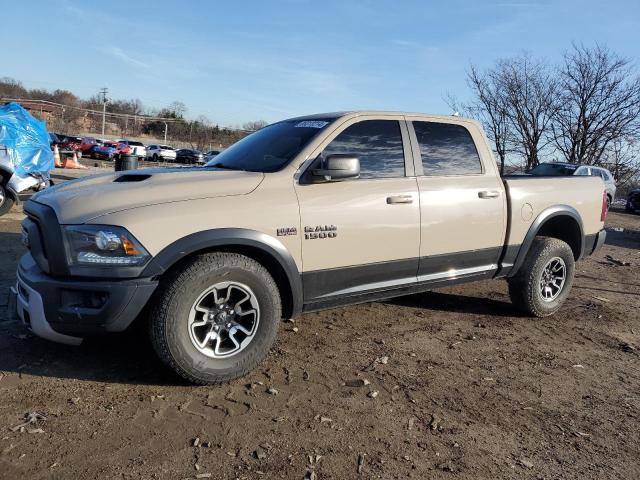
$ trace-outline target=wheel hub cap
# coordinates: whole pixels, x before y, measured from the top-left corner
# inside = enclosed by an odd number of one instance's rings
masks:
[[[556,299],[562,291],[566,280],[566,265],[563,259],[559,257],[553,257],[545,266],[542,272],[539,284],[540,293],[542,298],[545,302],[550,302]]]
[[[204,355],[213,358],[227,358],[240,352],[249,344],[256,334],[260,317],[260,313],[257,298],[249,287],[239,282],[220,282],[211,286],[199,295],[190,310],[188,324],[190,338],[195,348]]]

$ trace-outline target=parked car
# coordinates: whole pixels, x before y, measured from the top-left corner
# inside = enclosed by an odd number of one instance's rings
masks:
[[[584,165],[559,162],[542,163],[530,170],[528,173],[535,176],[594,176],[602,178],[604,182],[607,195],[607,207],[608,209],[615,198],[616,186],[614,178],[610,171],[602,167]]]
[[[204,155],[200,151],[191,149],[179,149],[176,153],[176,161],[182,163],[193,164],[200,163],[204,163]]]
[[[106,143],[103,145],[98,145],[93,148],[92,152],[92,156],[97,159],[109,160],[113,160],[115,156],[118,152],[118,143]]]
[[[221,153],[220,152],[219,150],[211,150],[204,154],[204,158],[205,162],[207,162],[211,160]]]
[[[541,178],[526,176],[501,178],[489,144],[478,122],[457,117],[398,113],[361,112],[324,114],[281,121],[248,135],[200,169],[156,169],[118,172],[77,180],[60,189],[44,190],[26,203],[22,226],[30,249],[19,261],[16,289],[18,316],[37,336],[76,345],[88,334],[123,331],[143,315],[155,350],[165,363],[189,381],[200,384],[226,382],[250,372],[267,356],[282,320],[310,311],[416,293],[474,280],[506,277],[512,302],[529,316],[542,317],[557,313],[570,294],[578,260],[598,250],[605,241],[606,194],[601,180],[591,177]]]
[[[77,137],[71,136],[64,135],[60,136],[61,142],[58,146],[62,149],[67,150],[79,151],[82,143],[82,137]]]
[[[634,189],[629,192],[627,198],[625,207],[625,211],[632,213],[640,210],[640,189]]]
[[[143,158],[146,158],[146,149],[143,143],[137,141],[125,140],[118,140],[118,142],[125,145],[130,147],[130,154],[136,155]]]
[[[81,142],[79,147],[79,151],[82,152],[83,155],[87,155],[91,153],[92,149],[97,145],[97,142],[95,138],[91,137],[82,137]]]
[[[49,136],[50,144],[53,148],[54,145],[58,145],[62,142],[61,141],[57,134],[50,132],[49,131]]]
[[[155,161],[163,160],[166,161],[176,161],[176,152],[174,148],[166,145],[151,144],[146,147],[146,157]]]

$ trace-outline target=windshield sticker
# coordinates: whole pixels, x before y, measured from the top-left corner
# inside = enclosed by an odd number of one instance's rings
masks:
[[[325,121],[314,121],[309,120],[305,121],[302,121],[297,123],[294,127],[299,128],[322,128],[326,126],[329,122]]]

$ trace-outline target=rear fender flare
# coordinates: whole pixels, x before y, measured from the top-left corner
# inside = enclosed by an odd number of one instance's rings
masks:
[[[580,231],[580,243],[577,258],[582,258],[584,253],[584,232],[583,223],[579,213],[576,209],[568,205],[556,205],[543,210],[536,218],[530,227],[521,245],[512,267],[509,272],[508,277],[514,276],[522,265],[535,238],[540,230],[547,221],[555,217],[562,216],[568,216],[574,219],[579,227]]]

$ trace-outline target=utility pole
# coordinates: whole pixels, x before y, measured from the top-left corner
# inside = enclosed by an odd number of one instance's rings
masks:
[[[167,138],[167,134],[168,126],[167,122],[164,122],[165,127],[164,132],[164,141],[166,144]]]
[[[100,94],[102,94],[103,105],[102,124],[102,135],[104,138],[105,132],[105,127],[106,105],[108,100],[107,97],[108,90],[106,86],[100,90]]]

